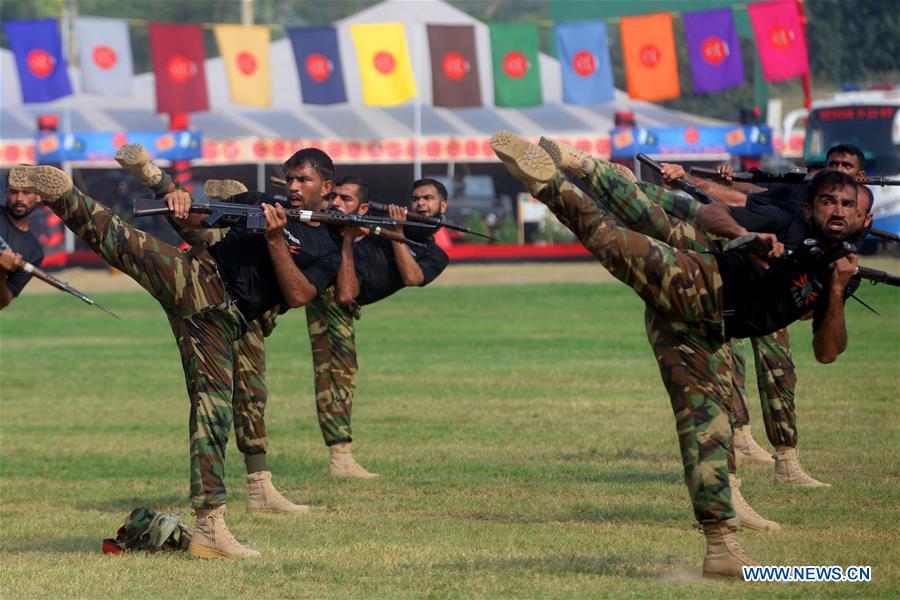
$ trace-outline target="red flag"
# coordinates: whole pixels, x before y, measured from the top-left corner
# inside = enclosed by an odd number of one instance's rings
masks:
[[[209,107],[205,76],[205,56],[201,26],[151,23],[148,27],[156,84],[157,112],[168,113],[207,111]]]
[[[808,56],[797,5],[795,0],[782,0],[775,2],[752,4],[747,7],[755,38],[765,80],[771,82],[794,78],[808,74]]]

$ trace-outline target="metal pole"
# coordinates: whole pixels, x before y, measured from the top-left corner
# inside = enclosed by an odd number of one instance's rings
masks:
[[[254,0],[241,0],[241,24],[246,26],[247,25],[254,25]]]
[[[803,39],[803,41],[809,53],[808,35],[807,32],[807,24],[808,20],[805,11],[804,0],[797,0],[797,6],[799,14]],[[807,110],[811,108],[811,77],[808,69],[807,73],[803,75],[802,80],[804,95],[804,106]]]
[[[74,35],[72,35],[73,15],[77,15],[77,0],[69,0],[62,10],[62,23],[61,32],[63,47],[68,53],[67,59],[70,64],[74,53]],[[62,137],[68,136],[72,132],[71,101],[69,99],[63,112]],[[67,226],[64,230],[64,250],[67,256],[75,252],[75,236]],[[72,174],[72,166],[70,161],[64,160],[59,167],[71,178]]]
[[[417,90],[416,98],[414,106],[414,130],[415,144],[414,167],[414,180],[418,180],[422,178],[422,151],[421,147],[422,111],[422,101],[421,91]],[[417,22],[414,24],[415,30],[414,48],[416,49],[416,80],[418,86],[423,81],[422,72],[422,63],[425,52],[422,48],[421,24]]]

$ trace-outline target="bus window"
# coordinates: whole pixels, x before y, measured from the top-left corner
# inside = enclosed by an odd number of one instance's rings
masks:
[[[865,170],[868,175],[888,176],[900,172],[900,148],[897,144],[893,132],[898,112],[898,106],[856,105],[814,109],[809,116],[804,156],[807,161],[824,160],[827,149],[836,144],[843,143],[855,144],[864,150],[866,158]]]

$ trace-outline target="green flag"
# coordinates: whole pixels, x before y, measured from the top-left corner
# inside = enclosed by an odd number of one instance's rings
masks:
[[[539,63],[539,44],[538,29],[535,24],[519,23],[490,25],[495,101],[495,106],[512,107],[530,106],[542,104],[542,98]]]

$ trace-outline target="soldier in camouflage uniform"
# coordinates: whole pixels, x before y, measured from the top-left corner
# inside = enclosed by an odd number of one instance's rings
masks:
[[[268,440],[265,419],[265,411],[267,402],[265,338],[273,331],[280,306],[266,312],[258,318],[248,322],[246,333],[234,343],[235,375],[232,399],[235,438],[238,449],[243,454],[247,476],[248,492],[247,508],[250,512],[306,515],[310,513],[309,506],[290,502],[275,487],[267,464]],[[141,144],[126,144],[119,148],[115,156],[117,162],[153,191],[158,198],[163,198],[181,186],[155,164]],[[224,239],[227,229],[189,227],[167,215],[167,220],[182,240],[191,247],[199,248],[212,246]],[[248,191],[242,183],[234,180],[207,180],[204,185],[204,194],[211,199],[224,200]]]
[[[337,258],[333,242],[315,227],[304,231],[288,221],[282,208],[263,205],[267,226],[264,240],[242,231],[211,247],[197,246],[183,252],[123,222],[105,207],[74,188],[70,178],[60,170],[46,166],[30,167],[18,166],[11,171],[10,180],[17,188],[35,190],[76,235],[110,264],[133,278],[161,304],[168,316],[181,356],[191,405],[190,418],[191,497],[198,518],[190,549],[191,554],[210,558],[253,557],[260,553],[238,543],[225,526],[224,452],[233,417],[233,391],[237,368],[235,346],[246,333],[248,321],[281,304],[297,307],[312,299],[336,274]],[[319,151],[300,151],[286,163],[293,204],[302,208],[306,203],[317,206],[331,186],[328,167],[334,172],[329,158]],[[256,270],[261,282],[272,282],[269,287],[250,293],[244,281],[233,277],[239,266],[221,262],[227,257],[243,261],[243,266]],[[190,199],[186,193],[173,192],[167,199],[177,218],[187,218]]]
[[[775,286],[779,297],[796,297],[790,279],[795,272],[767,271],[757,267],[746,273],[753,260],[747,257],[683,250],[619,226],[597,203],[579,193],[565,193],[568,184],[561,179],[556,166],[585,179],[594,168],[559,146],[555,155],[503,131],[492,137],[492,147],[508,169],[569,228],[616,278],[630,286],[646,302],[648,330],[675,414],[687,484],[697,518],[705,532],[708,541],[703,573],[710,575],[740,576],[742,566],[755,564],[743,553],[734,535],[735,515],[728,467],[732,430],[724,399],[730,395],[731,363],[723,360],[720,349],[734,334],[796,319],[809,309],[805,297],[792,305],[769,303],[763,315],[735,299],[727,287],[753,281],[763,282],[754,300],[768,298],[763,288]],[[855,255],[838,261],[834,274],[802,272],[830,291],[818,305],[821,311],[813,346],[819,361],[832,362],[847,344],[843,322],[843,293],[856,266]],[[840,194],[839,207],[829,209],[817,199],[810,208],[817,234],[828,239],[824,227],[842,236],[851,233],[850,225],[844,218],[848,206],[855,208],[856,186],[845,178],[832,185]],[[743,229],[720,212],[721,235]],[[655,219],[648,213],[647,226],[664,228],[669,219]],[[774,235],[758,234],[774,243],[774,252],[781,250]]]

